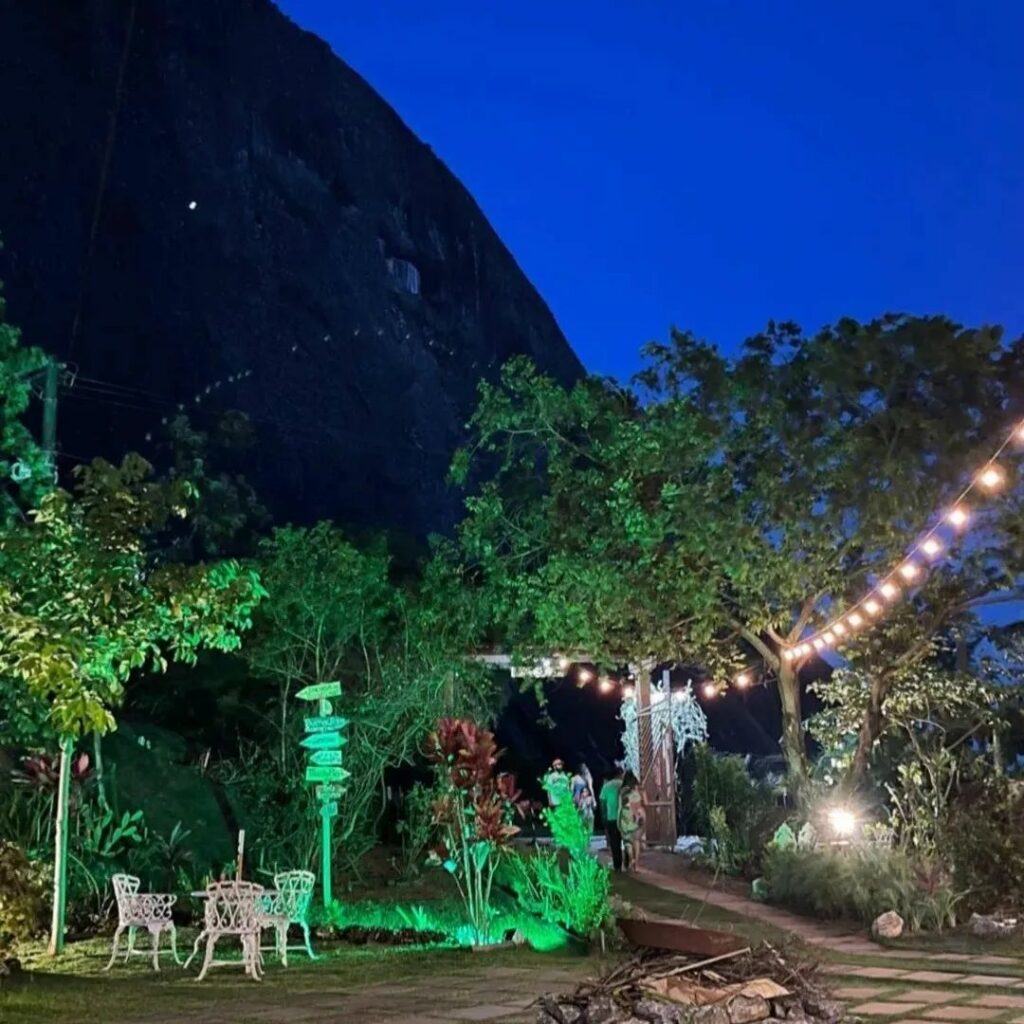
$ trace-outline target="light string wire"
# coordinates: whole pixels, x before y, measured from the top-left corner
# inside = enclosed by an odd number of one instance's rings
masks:
[[[914,581],[926,574],[925,566],[934,563],[947,548],[938,538],[946,531],[951,529],[954,534],[967,528],[970,512],[965,500],[979,488],[995,493],[1003,484],[1007,476],[997,463],[1011,443],[1024,441],[1024,421],[1018,421],[980,469],[970,477],[968,482],[937,521],[912,545],[895,566],[878,578],[878,582],[858,601],[830,620],[826,625],[794,643],[783,645],[781,655],[786,662],[799,662],[838,643],[881,618],[887,605],[891,605],[914,587]]]

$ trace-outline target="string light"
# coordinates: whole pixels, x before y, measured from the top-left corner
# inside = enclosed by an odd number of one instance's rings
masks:
[[[703,686],[702,691],[705,697],[709,699],[715,698],[717,695],[717,688],[714,683],[708,682]]]
[[[588,669],[584,667],[581,667],[578,672],[578,681],[582,684],[589,683],[594,678],[594,674]]]
[[[742,672],[736,677],[735,682],[736,686],[742,689],[747,687],[750,683],[750,677],[748,673]]]
[[[946,518],[949,523],[955,527],[959,528],[965,525],[969,518],[969,510],[964,506],[959,504],[950,510]]]
[[[978,478],[979,483],[988,490],[994,490],[1001,486],[1004,480],[1004,474],[1002,470],[994,464],[990,464],[981,473]]]
[[[614,684],[611,679],[606,678],[600,679],[599,687],[602,692],[610,692],[614,688]]]
[[[976,487],[991,492],[998,490],[1006,483],[1007,473],[997,461],[1011,443],[1024,444],[1024,420],[1018,421],[980,471],[976,473],[951,506],[942,516],[940,522],[959,530],[968,524],[972,512],[965,500]],[[783,647],[782,656],[785,661],[792,661],[813,650],[821,650],[834,642],[846,632],[864,624],[864,618],[857,609],[839,616],[821,628],[817,634],[791,647]],[[910,550],[901,562],[891,572],[909,582],[918,580],[922,575],[922,566],[913,557],[919,552],[928,558],[934,559],[944,551],[944,543],[935,535],[939,527],[933,526],[924,538]],[[884,610],[876,595],[892,602],[901,595],[901,590],[891,578],[885,578],[874,592],[855,606],[875,618]]]

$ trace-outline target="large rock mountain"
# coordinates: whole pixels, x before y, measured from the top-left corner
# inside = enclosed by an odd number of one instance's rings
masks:
[[[476,385],[515,353],[526,353],[557,378],[568,382],[582,371],[551,314],[465,189],[380,97],[320,39],[298,28],[267,0],[2,0],[0,15],[0,278],[5,279],[9,318],[75,372],[61,399],[59,437],[65,460],[139,448],[181,404],[200,425],[229,407],[247,411],[259,434],[256,487],[281,518],[310,519],[321,516],[421,533],[451,525],[458,503],[443,481],[448,461],[474,403]]]

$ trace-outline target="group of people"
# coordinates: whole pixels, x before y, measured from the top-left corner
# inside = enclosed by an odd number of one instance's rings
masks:
[[[638,780],[632,772],[617,768],[601,787],[599,798],[595,800],[593,778],[587,766],[581,763],[571,776],[567,773],[563,760],[555,758],[545,778],[549,803],[553,806],[557,805],[562,786],[548,784],[553,781],[567,781],[572,800],[582,819],[593,830],[597,806],[600,805],[606,839],[615,871],[637,870],[639,865],[645,819],[643,799]]]

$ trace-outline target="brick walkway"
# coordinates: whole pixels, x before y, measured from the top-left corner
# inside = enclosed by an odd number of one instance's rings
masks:
[[[710,889],[679,876],[680,863],[673,855],[651,852],[645,859],[645,868],[637,879],[652,886],[727,910],[737,915],[768,924],[830,953],[837,959],[823,968],[836,979],[836,996],[844,1001],[854,1015],[899,1024],[927,1024],[980,1021],[996,1024],[1024,1024],[1024,960],[1007,956],[946,953],[933,955],[924,951],[887,949],[870,941],[862,930],[815,922],[783,910],[717,889]],[[875,961],[871,964],[841,962],[844,955]],[[934,969],[919,969],[901,961],[934,963]]]

